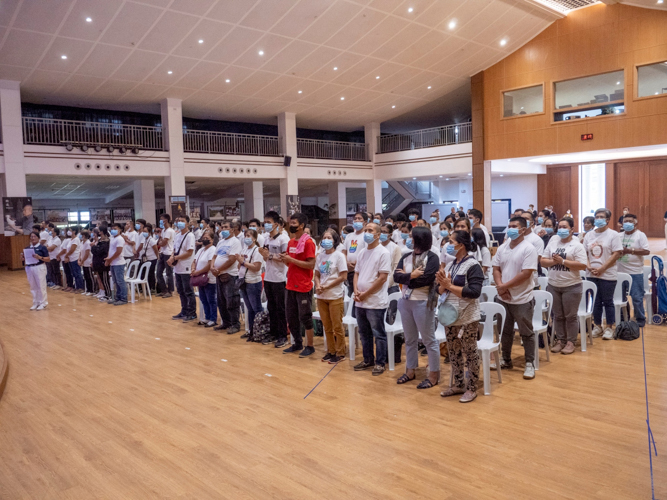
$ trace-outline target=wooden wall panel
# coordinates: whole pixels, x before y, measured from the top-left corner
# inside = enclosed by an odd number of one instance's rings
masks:
[[[567,165],[565,166],[551,166],[547,167],[547,173],[538,175],[538,210],[548,205],[553,205],[555,211],[560,219],[569,209],[574,217],[575,227],[578,228],[579,220],[579,177],[578,166],[574,165]]]
[[[651,237],[665,237],[665,228],[664,216],[667,211],[667,160],[648,161],[648,198],[647,202],[648,206],[648,221],[640,221],[640,227]]]
[[[648,189],[647,166],[646,162],[630,162],[626,163],[620,163],[615,165],[615,202],[613,207],[609,207],[612,211],[612,218],[615,222],[612,227],[616,230],[616,223],[621,215],[623,207],[627,206],[632,214],[636,214],[643,228],[646,229],[646,225],[648,210]]]

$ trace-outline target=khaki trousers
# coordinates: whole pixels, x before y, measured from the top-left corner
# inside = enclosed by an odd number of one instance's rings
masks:
[[[342,296],[341,298],[330,300],[317,299],[317,303],[318,309],[325,333],[327,345],[327,353],[338,356],[345,356],[345,336],[343,324],[344,308],[344,300]]]

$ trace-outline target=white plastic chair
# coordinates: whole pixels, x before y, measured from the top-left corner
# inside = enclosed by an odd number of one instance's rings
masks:
[[[533,328],[535,335],[535,360],[534,364],[535,370],[539,370],[539,335],[542,333],[547,357],[547,361],[550,361],[550,352],[547,331],[548,323],[544,324],[543,316],[545,312],[548,318],[550,317],[551,307],[553,302],[553,298],[551,293],[541,290],[533,291],[535,303],[533,318]]]
[[[499,304],[490,302],[480,303],[480,309],[486,316],[485,321],[480,324],[482,331],[482,337],[477,343],[477,348],[481,353],[483,369],[484,389],[484,395],[491,395],[490,382],[490,354],[494,354],[496,366],[500,367],[500,341],[494,342],[494,330],[495,316],[500,315],[499,331],[502,331],[506,316],[505,308]],[[499,383],[502,383],[502,378],[501,371],[503,370],[497,369]]]
[[[579,327],[581,338],[581,351],[584,352],[587,350],[587,340],[590,340],[591,345],[593,345],[592,329],[593,329],[592,315],[593,307],[597,293],[597,286],[592,281],[585,281],[581,284],[583,285],[583,291],[577,314],[579,323]],[[588,299],[588,291],[591,291],[591,300]]]
[[[349,343],[349,356],[350,360],[355,360],[356,344],[358,336],[358,326],[356,318],[353,317],[352,314],[354,307],[354,303],[351,299],[345,315],[343,318],[343,323],[345,327],[347,327]]]
[[[497,288],[494,286],[483,286],[482,289],[480,299],[479,298],[480,303],[485,302],[494,302],[494,300],[497,295]]]
[[[386,321],[386,313],[384,318],[385,324],[385,328],[387,339],[387,346],[389,370],[393,371],[395,367],[395,362],[394,339],[395,335],[403,333],[403,327],[399,310],[397,309],[394,323],[390,325]],[[388,296],[388,302],[390,305],[392,301],[400,301],[402,294],[401,292],[394,292]]]
[[[582,280],[586,280],[587,276],[586,277],[586,272],[585,270],[581,270],[580,269],[579,274]]]
[[[622,308],[627,308],[627,321],[630,317],[630,311],[627,297],[623,301],[623,283],[628,282],[628,295],[629,295],[632,279],[629,274],[619,272],[616,285],[614,292],[614,297],[615,317],[617,323],[621,321],[621,312]]]
[[[651,285],[649,280],[651,273],[651,265],[647,266],[643,266],[644,288],[645,309],[646,315],[646,323],[652,324],[652,319],[653,313],[651,297]]]
[[[137,278],[137,276],[139,265],[139,260],[135,260],[130,263],[130,265],[126,268],[125,275],[125,281],[131,280]]]
[[[540,277],[542,276],[538,277],[538,283],[541,291],[546,291],[548,283],[548,277]]]
[[[128,270],[129,272],[133,265],[134,266],[135,272],[135,277],[125,279],[130,291],[130,302],[135,304],[135,291],[140,284],[142,287],[144,298],[147,298],[147,290],[148,292],[148,298],[152,299],[150,288],[148,284],[148,274],[150,270],[151,262],[145,262],[136,274],[136,270],[138,267],[138,261],[133,261]]]
[[[344,297],[344,318],[347,313],[347,310],[351,302],[350,298],[345,294]],[[312,313],[313,320],[321,320],[320,312],[319,310]],[[325,349],[327,345],[327,333],[323,326],[323,337]],[[266,311],[266,303],[262,303],[264,308]],[[317,298],[316,294],[315,293],[313,297],[315,301]]]

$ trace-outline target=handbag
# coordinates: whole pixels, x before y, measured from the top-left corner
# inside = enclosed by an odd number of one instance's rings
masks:
[[[204,286],[209,283],[208,282],[208,273],[204,273],[196,276],[190,276],[190,285],[193,287],[200,287]]]
[[[457,321],[459,315],[458,300],[456,306],[453,304],[445,301],[450,292],[447,292],[447,294],[443,295],[440,300],[441,302],[438,308],[437,314],[438,322],[444,326],[449,326],[453,324]],[[453,279],[457,274],[459,267],[470,257],[465,257],[450,274],[452,275]],[[467,282],[467,275],[466,280]]]
[[[245,276],[247,272],[247,268],[244,268],[246,272],[244,272],[242,276],[237,277],[235,281],[235,285],[238,290],[243,290],[246,284],[245,277]],[[254,254],[257,248],[254,248],[247,262],[251,262]]]

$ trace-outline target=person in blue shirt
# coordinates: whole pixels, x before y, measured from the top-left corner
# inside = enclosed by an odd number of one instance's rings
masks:
[[[46,281],[47,267],[45,263],[50,262],[49,254],[48,250],[45,246],[40,244],[40,236],[38,232],[32,232],[30,235],[30,246],[26,248],[34,251],[34,258],[37,262],[26,263],[25,268],[33,300],[33,304],[30,310],[42,310],[48,305],[47,298],[47,285]],[[26,258],[24,252],[24,261],[30,261]]]

